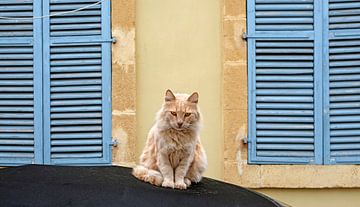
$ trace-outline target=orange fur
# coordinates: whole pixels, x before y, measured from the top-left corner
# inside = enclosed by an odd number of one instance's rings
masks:
[[[141,156],[139,165],[133,169],[133,175],[139,179],[154,185],[173,188],[186,189],[193,182],[197,183],[201,180],[202,174],[205,170],[207,166],[207,160],[205,152],[200,142],[199,133],[201,125],[201,115],[198,106],[198,95],[196,92],[191,95],[183,94],[173,94],[170,90],[166,90],[165,101],[161,109],[157,114],[156,121],[152,128],[150,129],[145,147]]]

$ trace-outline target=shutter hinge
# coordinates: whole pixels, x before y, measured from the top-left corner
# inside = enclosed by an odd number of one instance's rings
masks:
[[[242,35],[242,39],[246,41],[248,37],[246,32],[245,31]]]
[[[114,139],[110,142],[110,146],[117,147],[118,145],[118,141]]]
[[[244,144],[246,144],[250,142],[251,141],[249,141],[247,136],[246,136],[241,139]]]
[[[118,40],[114,37],[111,39],[113,44],[115,44],[117,41]]]

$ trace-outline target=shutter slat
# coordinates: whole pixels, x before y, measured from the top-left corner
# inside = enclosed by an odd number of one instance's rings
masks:
[[[331,75],[335,74],[333,75],[340,74],[360,74],[360,68],[352,67],[354,68],[335,68],[330,71],[330,72]],[[349,82],[344,82],[347,83]],[[355,83],[357,82],[352,82]]]
[[[86,125],[101,124],[101,120],[97,119],[85,119],[77,120],[73,119],[75,120],[55,120],[51,121],[51,124],[55,126],[58,125]]]
[[[347,157],[351,156],[352,157],[356,157],[360,156],[360,150],[352,150],[346,149],[348,150],[343,150],[331,151],[331,156],[338,157]]]
[[[341,89],[331,89],[330,92],[331,95],[338,95],[353,94],[359,94],[360,92],[360,88],[343,88]]]
[[[293,143],[291,144],[280,144],[282,145],[274,144],[259,144],[257,145],[257,149],[264,150],[292,150],[297,151],[310,150],[314,150],[314,145],[312,144],[297,144]]]
[[[315,134],[311,131],[309,130],[299,130],[295,131],[287,130],[257,130],[257,135],[260,136],[277,137],[277,136],[292,137],[313,137],[314,135]]]
[[[85,79],[81,80],[54,80],[51,82],[51,86],[67,86],[84,85],[96,85],[101,84],[101,80],[99,79]]]
[[[330,76],[330,81],[349,81],[360,80],[360,74],[356,75],[352,74],[353,75],[336,75]]]
[[[358,2],[348,2],[344,3],[333,3],[329,4],[329,8],[330,10],[335,9],[350,9],[354,8],[359,9],[360,7],[360,3]]]
[[[93,112],[100,111],[102,110],[101,106],[71,106],[69,107],[53,107],[51,110],[51,112],[75,112],[79,111],[86,112]]]
[[[343,88],[354,87],[358,87],[360,86],[360,82],[358,81],[346,81],[340,82],[336,81],[338,82],[330,82],[330,88]]]
[[[356,136],[354,137],[335,137],[331,139],[331,142],[334,143],[359,143],[360,141],[360,136],[356,137]]]
[[[0,87],[0,91],[3,92],[31,92],[33,91],[33,87]]]
[[[74,99],[91,98],[101,98],[101,93],[93,92],[94,93],[88,92],[84,92],[82,93],[55,93],[51,95],[51,99]]]
[[[360,130],[358,129],[354,129],[356,130],[350,129],[352,130],[332,130],[330,133],[331,136],[359,136],[360,134]]]
[[[346,95],[341,96],[331,96],[330,99],[331,102],[344,102],[359,101],[360,99],[360,95]]]
[[[34,123],[33,120],[5,120],[7,121],[3,120],[0,120],[0,125],[7,125],[18,126],[16,125],[22,126],[24,125],[29,126],[33,126]]]
[[[256,88],[313,88],[313,83],[309,82],[260,82],[260,81],[256,83]]]
[[[52,158],[56,159],[67,158],[67,159],[72,158],[100,158],[102,157],[102,153],[70,153],[68,152],[64,154],[58,153],[59,154],[54,154],[53,153]]]
[[[352,102],[348,103],[334,103],[330,104],[330,108],[332,109],[345,108],[360,108],[360,102]]]
[[[300,74],[298,75],[307,74],[311,74],[314,72],[310,69],[288,69],[290,70],[282,69],[258,69],[257,71],[256,69],[256,74],[262,75],[263,74],[283,75],[294,74]]]
[[[93,65],[97,65],[101,64],[101,60],[99,59],[84,59],[80,61],[76,60],[70,60],[62,61],[64,60],[51,61],[51,65],[54,66],[72,66]]]
[[[267,157],[301,157],[313,157],[314,155],[314,153],[310,151],[287,151],[289,150],[283,151],[277,151],[273,150],[265,151],[267,150],[262,150],[258,152],[258,156]]]
[[[313,101],[313,97],[309,96],[300,97],[290,96],[257,96],[256,99],[257,102],[281,102],[298,103],[312,103]]]
[[[34,139],[34,135],[31,133],[0,133],[0,139]]]
[[[267,122],[271,123],[282,122],[289,123],[287,122],[304,123],[313,123],[314,121],[315,120],[311,117],[298,117],[290,116],[292,117],[281,116],[283,117],[277,116],[262,116],[264,117],[258,116],[256,119],[257,122]]]
[[[101,71],[101,66],[76,66],[72,67],[52,67],[52,72],[55,73],[73,72],[88,72]]]
[[[87,105],[101,105],[102,103],[103,102],[99,99],[91,99],[87,100],[83,99],[85,100],[69,100],[53,101],[51,102],[51,106],[70,106]]]
[[[291,11],[284,11],[280,12],[270,11],[258,11],[257,13],[256,11],[256,16],[260,18],[267,17],[273,18],[274,17],[313,17],[313,12],[311,11],[299,11],[295,12]]]
[[[330,113],[330,115],[360,115],[360,110],[358,109],[334,109],[336,110],[331,110]]]
[[[255,106],[259,109],[313,109],[314,107],[314,105],[312,104],[307,104],[289,103],[259,103]]]
[[[97,145],[102,144],[102,140],[96,139],[92,140],[90,139],[88,140],[56,140],[51,142],[52,145],[55,146],[61,146],[66,145],[64,146],[71,145],[81,145],[79,146],[86,145]]]
[[[330,121],[331,123],[340,122],[347,122],[345,123],[354,122],[360,122],[360,116],[356,116],[352,115],[354,116],[332,116],[330,117]]]
[[[101,77],[101,73],[96,73],[89,72],[85,73],[60,73],[52,74],[51,77],[53,79],[77,79],[92,78]]]
[[[332,124],[330,125],[330,129],[355,129],[360,128],[360,123],[335,123],[337,124]]]
[[[334,150],[348,150],[346,149],[354,150],[352,149],[360,150],[360,144],[335,144],[331,146],[331,149]]]
[[[19,152],[15,151],[17,152],[0,152],[0,158],[10,159],[17,158],[27,158],[29,159],[34,158],[34,154],[33,153],[29,153]]]
[[[58,113],[54,114],[51,114],[51,118],[54,119],[58,119],[75,118],[91,118],[95,117],[97,118],[101,117],[101,113],[70,113],[72,114],[66,113]]]
[[[32,113],[1,113],[0,116],[0,118],[6,118],[10,119],[21,118],[34,118],[34,117]]]
[[[30,146],[0,146],[0,152],[11,152],[9,151],[17,153],[20,152],[32,152],[34,151],[34,147]]]
[[[93,152],[102,151],[102,147],[100,146],[83,146],[79,147],[71,146],[68,146],[64,147],[53,147],[51,148],[51,152],[56,152],[60,153],[69,152]]]
[[[314,129],[314,126],[311,124],[280,124],[272,123],[268,124],[260,123],[257,125],[258,129],[286,129],[286,130],[290,129],[297,130],[310,129]]]
[[[25,106],[33,106],[34,102],[31,100],[0,100],[0,106],[9,105],[10,102],[12,106],[16,106],[20,105]],[[16,110],[23,109],[23,108],[27,109],[27,107],[22,107],[20,108],[16,108]]]
[[[68,126],[56,127],[58,126],[51,128],[51,132],[71,132],[92,131],[101,131],[102,129],[102,127],[100,126]],[[1,127],[0,129],[1,131]]]
[[[99,17],[75,17],[70,19],[68,18],[62,18],[52,19],[50,22],[50,23],[55,24],[61,24],[78,23],[88,23],[97,22],[101,22],[101,18]]]
[[[20,86],[18,85],[23,86],[31,86],[33,85],[33,81],[31,80],[0,80],[0,86]]]
[[[314,140],[310,138],[311,139],[304,137],[306,138],[290,137],[292,138],[276,137],[269,137],[265,138],[259,137],[258,139],[258,143],[313,143],[314,141]]]
[[[102,138],[102,133],[92,132],[83,132],[81,133],[65,133],[61,134],[57,133],[52,135],[52,138],[55,139],[87,139]]]
[[[0,139],[0,145],[34,145],[34,140],[21,140],[5,139]]]
[[[313,94],[313,90],[309,89],[258,89],[256,92],[257,95],[301,95],[305,96],[307,95],[311,95]]]
[[[35,109],[31,106],[32,107],[27,107],[21,106],[23,107],[15,106],[17,107],[12,106],[2,107],[4,106],[0,107],[0,111],[3,112],[33,112],[34,110]],[[23,105],[21,100],[21,102],[16,104],[17,105]],[[7,102],[7,106],[8,105],[11,103]],[[12,102],[11,105],[13,105]],[[31,105],[33,105],[32,103]]]
[[[92,91],[101,91],[102,87],[100,86],[74,86],[72,87],[53,87],[51,88],[51,92],[75,92]]]

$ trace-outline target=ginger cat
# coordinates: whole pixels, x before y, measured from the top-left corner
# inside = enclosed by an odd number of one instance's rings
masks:
[[[173,94],[172,90],[167,90],[165,96],[165,101],[157,114],[155,123],[149,132],[146,145],[140,157],[140,164],[133,169],[133,175],[137,178],[143,181],[148,182],[154,185],[172,188],[185,189],[191,185],[191,182],[197,183],[202,179],[202,174],[205,170],[207,166],[207,160],[205,152],[200,141],[199,134],[201,123],[201,115],[198,106],[198,93],[194,92],[192,95],[182,94]]]

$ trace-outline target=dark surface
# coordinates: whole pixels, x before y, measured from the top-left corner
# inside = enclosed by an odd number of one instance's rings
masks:
[[[177,206],[186,207],[219,206],[223,207],[228,206],[251,207],[271,207],[280,206],[270,199],[241,187],[205,178],[198,184],[193,185],[186,190],[177,190],[153,186],[138,180],[131,175],[131,169],[122,167],[76,167],[54,166],[29,165],[25,166],[0,169],[0,206],[112,206],[155,206],[153,207],[168,206],[173,207]]]

